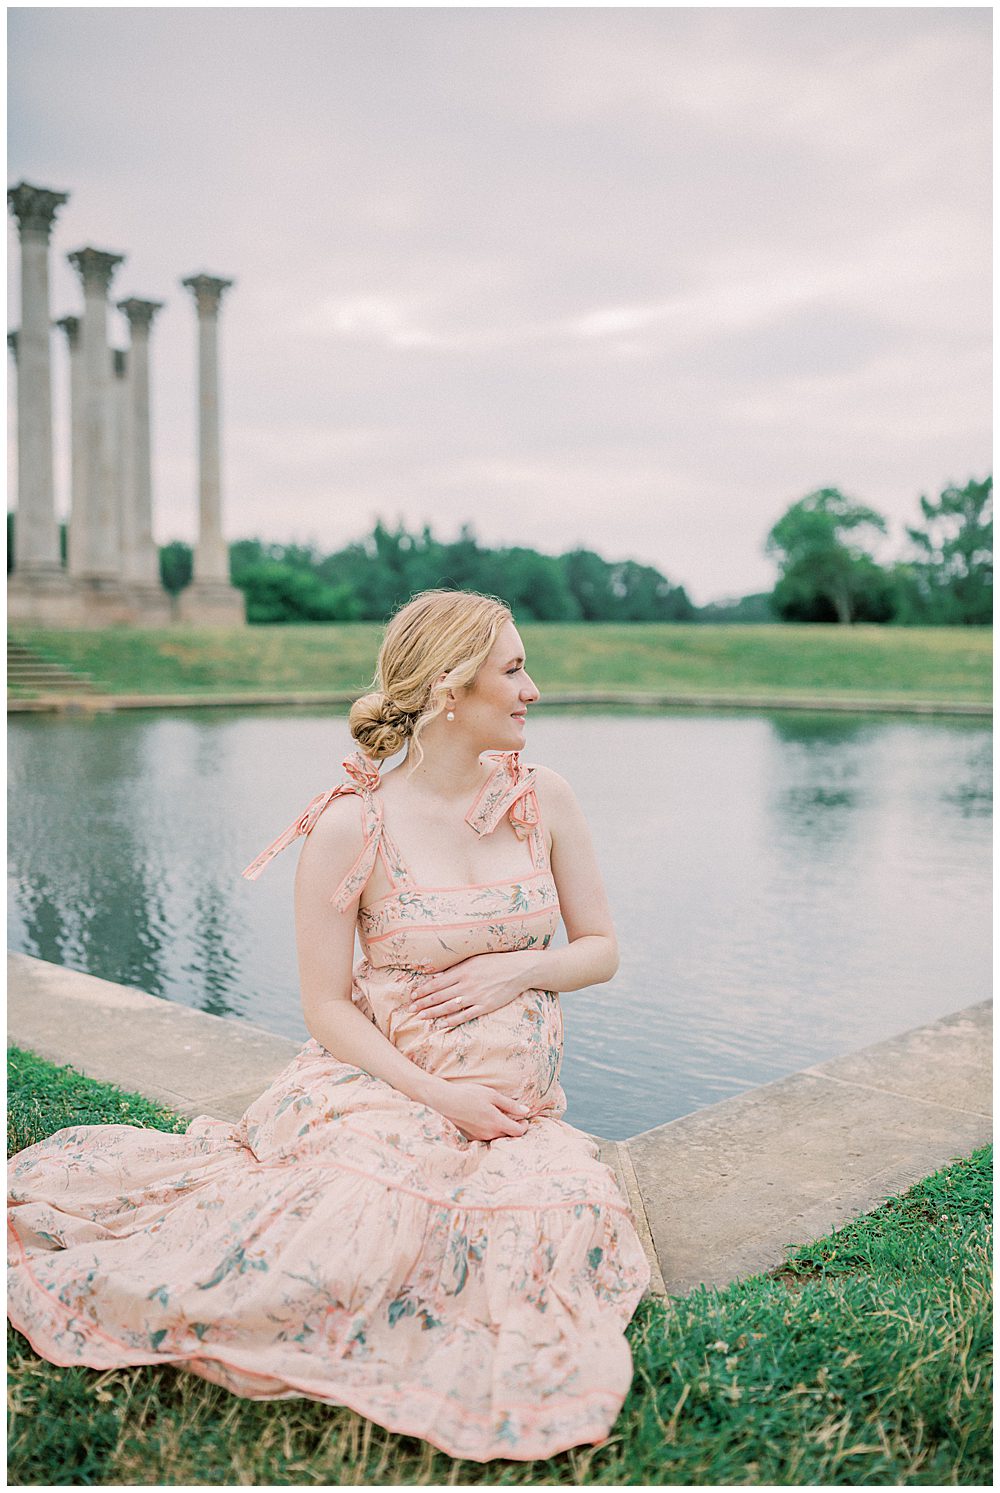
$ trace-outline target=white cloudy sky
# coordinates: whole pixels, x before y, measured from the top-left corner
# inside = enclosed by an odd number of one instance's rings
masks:
[[[310,540],[330,549],[369,530],[376,513],[452,537],[467,519],[483,540],[557,552],[577,544],[655,564],[700,602],[770,586],[774,573],[761,541],[786,505],[818,485],[838,485],[889,516],[895,552],[921,493],[988,471],[990,460],[990,13],[988,9],[727,9],[15,8],[10,11],[9,178],[71,191],[53,234],[52,316],[80,309],[80,288],[64,254],[86,244],[128,254],[111,291],[167,301],[153,332],[156,538],[195,535],[195,308],[178,278],[202,269],[236,279],[222,312],[225,525],[229,537]],[[68,507],[65,347],[54,342],[59,506]],[[18,324],[18,257],[10,229],[10,326]]]

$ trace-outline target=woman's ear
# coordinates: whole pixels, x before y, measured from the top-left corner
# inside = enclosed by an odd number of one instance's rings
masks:
[[[434,690],[439,689],[449,677],[451,670],[443,670],[437,677],[434,684]],[[447,698],[449,704],[454,703],[455,697],[455,693],[453,688],[449,687],[446,692]]]
[[[450,671],[445,670],[438,675],[433,684],[431,690],[431,694],[437,698],[442,698],[441,686],[448,677]],[[446,707],[452,706],[455,702],[455,691],[449,687],[443,693],[444,703]]]

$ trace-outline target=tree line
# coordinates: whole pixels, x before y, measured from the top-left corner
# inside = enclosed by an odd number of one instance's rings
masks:
[[[229,545],[231,579],[246,595],[248,621],[255,623],[384,620],[415,592],[434,587],[477,590],[502,597],[520,620],[565,621],[892,623],[898,625],[984,625],[992,622],[992,477],[945,487],[936,499],[920,496],[918,521],[906,528],[907,552],[888,563],[878,563],[870,548],[888,529],[883,515],[834,488],[820,488],[791,504],[766,535],[764,550],[778,565],[774,590],[697,608],[681,585],[672,583],[657,568],[630,560],[612,561],[581,547],[553,557],[528,547],[492,548],[480,544],[468,523],[453,542],[439,540],[428,525],[413,534],[400,522],[393,529],[378,519],[371,534],[327,555],[309,545],[285,545],[244,538]],[[159,548],[161,578],[168,592],[179,593],[192,578],[192,547],[180,540]],[[15,537],[14,515],[8,512],[8,572],[13,562]],[[66,525],[59,534],[65,563]]]
[[[464,524],[457,539],[448,543],[435,537],[430,526],[412,534],[401,522],[391,529],[379,519],[370,535],[326,556],[311,546],[268,544],[254,538],[230,544],[231,578],[245,592],[249,622],[383,620],[417,591],[439,587],[474,590],[500,596],[520,619],[546,621],[688,621],[697,614],[683,587],[674,585],[655,568],[632,560],[609,562],[593,551],[580,548],[554,557],[527,547],[491,548],[480,544],[470,526]],[[187,545],[173,544],[161,551],[161,571],[166,588],[176,592],[191,578],[191,551]]]

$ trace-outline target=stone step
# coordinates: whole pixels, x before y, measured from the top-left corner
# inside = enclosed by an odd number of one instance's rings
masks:
[[[36,681],[40,683],[53,682],[89,684],[92,677],[88,674],[76,674],[58,667],[46,668],[39,666],[22,666],[9,667],[7,673],[8,682],[19,682]]]
[[[8,677],[23,677],[44,678],[56,677],[72,679],[88,679],[92,677],[90,674],[71,671],[59,665],[55,665],[20,662],[8,663]]]
[[[60,664],[31,660],[8,660],[8,671],[22,674],[27,673],[43,677],[51,675],[86,678],[91,677],[88,673],[71,670]]]
[[[20,688],[40,693],[89,693],[98,689],[89,673],[73,671],[22,644],[7,640],[7,687]]]
[[[48,677],[43,678],[8,676],[8,688],[28,689],[42,693],[51,692],[95,692],[95,686],[88,680],[81,680],[71,676]]]

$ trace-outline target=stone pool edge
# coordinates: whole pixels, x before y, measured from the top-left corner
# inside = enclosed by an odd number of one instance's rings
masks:
[[[619,1142],[597,1139],[603,1160],[614,1169],[651,1261],[651,1293],[681,1295],[701,1285],[719,1286],[781,1265],[789,1245],[810,1242],[991,1139],[992,1001],[983,1001],[931,1023],[745,1092]],[[189,1117],[201,1113],[235,1121],[302,1045],[237,1018],[210,1015],[140,991],[13,951],[8,953],[8,1042],[56,1063],[69,1063],[89,1077],[142,1093]]]
[[[709,694],[703,696],[672,692],[612,691],[591,692],[547,692],[544,702],[545,707],[622,706],[633,708],[679,708],[699,710],[777,710],[889,714],[896,715],[993,717],[993,703],[985,702],[800,696],[776,697],[767,695]],[[261,693],[217,692],[194,696],[182,693],[157,695],[98,693],[39,695],[30,698],[8,697],[7,713],[46,712],[89,714],[138,709],[168,709],[206,707],[284,706],[343,707],[353,704],[358,692],[322,692],[292,691]]]

